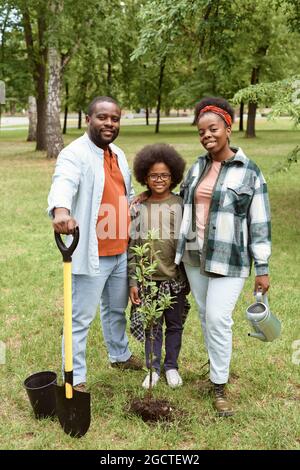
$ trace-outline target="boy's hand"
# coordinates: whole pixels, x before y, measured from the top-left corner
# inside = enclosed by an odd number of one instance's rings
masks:
[[[136,287],[130,287],[130,289],[129,293],[131,302],[135,305],[139,305],[141,302],[141,301],[138,294],[138,288]]]

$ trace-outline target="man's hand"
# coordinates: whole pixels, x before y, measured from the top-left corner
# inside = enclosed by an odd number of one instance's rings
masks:
[[[135,305],[139,305],[141,302],[141,301],[138,294],[138,288],[136,287],[130,287],[130,289],[129,293],[131,302]]]
[[[269,276],[267,275],[263,275],[261,276],[256,276],[255,279],[255,283],[254,292],[262,292],[262,294],[265,294],[268,290],[270,285],[269,280]]]
[[[68,209],[64,208],[55,208],[54,211],[54,218],[52,222],[53,227],[55,231],[56,232],[60,234],[73,234],[76,226],[77,226],[77,223],[75,219],[70,216],[69,211]]]
[[[148,199],[150,194],[148,190],[139,194],[133,198],[130,205],[130,209],[134,207],[134,206],[143,202],[147,200]]]

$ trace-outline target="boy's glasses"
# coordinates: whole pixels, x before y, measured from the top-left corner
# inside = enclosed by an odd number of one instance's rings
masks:
[[[167,173],[155,174],[157,173],[151,173],[153,174],[149,174],[148,177],[151,181],[158,181],[160,179],[164,181],[167,181],[171,176],[171,174]]]

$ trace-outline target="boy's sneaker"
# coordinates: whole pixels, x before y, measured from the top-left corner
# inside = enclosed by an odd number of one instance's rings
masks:
[[[153,371],[152,374],[152,387],[155,387],[157,384],[160,378],[160,376],[156,373],[158,372]],[[150,387],[150,374],[149,372],[143,382],[142,387],[146,389],[149,389]]]
[[[177,370],[178,369],[170,369],[166,371],[166,379],[168,384],[171,388],[175,388],[182,385],[182,379],[179,374]]]

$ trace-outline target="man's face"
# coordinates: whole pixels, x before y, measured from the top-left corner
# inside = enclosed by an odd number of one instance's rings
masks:
[[[86,115],[86,120],[88,127],[88,135],[95,145],[103,149],[107,148],[108,145],[116,139],[119,133],[120,124],[121,112],[120,108],[115,104],[111,102],[97,102],[94,106],[93,112],[91,116]]]

